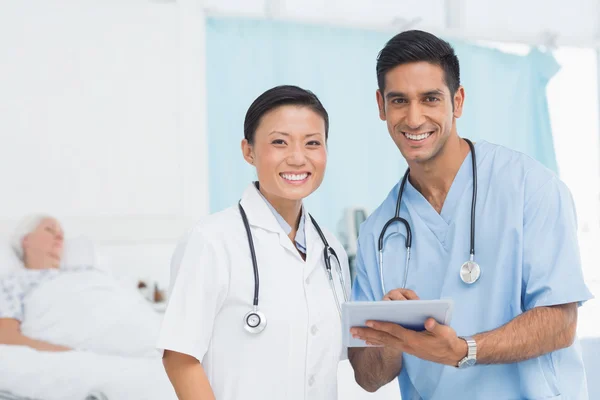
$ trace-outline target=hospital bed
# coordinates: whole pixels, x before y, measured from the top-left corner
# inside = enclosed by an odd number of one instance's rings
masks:
[[[24,347],[0,345],[0,400],[176,400],[175,395],[158,357],[127,357],[116,355],[100,355],[84,350],[61,353],[40,352]],[[85,238],[67,238],[65,245],[65,264],[78,265],[88,262],[98,264],[99,268],[107,268],[126,287],[136,288],[139,280],[158,282],[162,289],[167,287],[169,280],[169,266],[175,243],[129,244],[93,244]],[[363,391],[354,381],[352,369],[345,360],[341,365],[338,373],[339,399],[354,400],[399,399],[399,393],[395,381],[374,394]],[[123,348],[137,332],[122,332],[106,339],[108,343],[121,340]],[[7,247],[0,234],[0,276],[6,269]],[[135,315],[140,310],[119,310],[125,314]],[[356,226],[356,218],[352,218],[352,226]],[[157,315],[161,316],[160,307],[157,307]]]
[[[58,335],[82,336],[81,347],[69,352],[43,352],[22,346],[0,345],[0,400],[164,400],[177,399],[163,367],[159,352],[153,348],[162,316],[138,291],[132,279],[123,279],[122,275],[113,280],[121,287],[125,285],[132,290],[112,293],[97,293],[96,297],[87,296],[81,303],[69,305],[70,312],[85,314],[97,302],[102,302],[104,312],[93,311],[97,322],[77,323],[62,328]],[[93,293],[94,282],[78,281],[75,273],[66,277],[67,281],[43,284],[27,301],[34,315],[33,319],[43,321],[44,328],[22,324],[23,333],[35,331],[37,339],[43,339],[45,335],[56,338],[57,332],[52,333],[51,324],[54,317],[51,305],[72,302],[65,298],[64,287],[74,287],[82,293]],[[79,239],[65,242],[65,262],[70,265],[88,262],[90,249],[97,251],[100,247],[90,247],[89,241]],[[15,262],[6,240],[1,240],[0,245],[0,276],[9,273]],[[137,264],[132,270],[131,278],[142,270],[148,254],[135,249],[138,259],[133,255],[127,256],[127,262]],[[161,267],[167,274],[170,249],[165,249]],[[108,270],[110,266],[99,266],[99,275],[115,278]],[[94,254],[94,264],[99,259],[114,260],[114,255]],[[126,318],[134,319],[135,323],[123,328]],[[136,345],[140,354],[132,356],[122,354],[136,351]],[[124,296],[131,296],[128,301],[122,302]],[[104,348],[114,352],[95,351]],[[48,332],[39,331],[49,326]]]
[[[26,398],[44,400],[56,400],[77,399],[81,400],[160,399],[176,399],[163,370],[159,359],[147,359],[101,355],[80,351],[61,353],[42,352],[19,346],[0,346],[0,375],[5,396],[9,393],[17,399]]]

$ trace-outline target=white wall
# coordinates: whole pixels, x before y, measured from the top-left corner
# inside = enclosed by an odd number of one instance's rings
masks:
[[[197,0],[172,2],[139,0],[85,1],[26,1],[3,2],[0,14],[0,164],[1,199],[0,204],[0,233],[9,231],[17,218],[33,211],[43,211],[57,215],[65,222],[67,233],[88,235],[100,243],[172,243],[192,221],[208,211],[204,124],[204,20]]]

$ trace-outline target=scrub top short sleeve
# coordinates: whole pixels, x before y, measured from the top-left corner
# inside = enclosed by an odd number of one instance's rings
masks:
[[[352,292],[351,301],[372,301],[381,300],[380,298],[376,299],[373,290],[373,286],[369,279],[366,268],[363,251],[361,248],[360,240],[357,246],[357,253],[355,263],[355,269],[356,273],[352,287]]]
[[[228,284],[228,268],[223,264],[227,262],[226,252],[218,250],[218,242],[214,239],[199,231],[193,229],[179,244],[174,253],[171,264],[171,280],[169,302],[164,317],[157,347],[164,350],[169,350],[189,355],[201,361],[207,351],[211,338],[215,318],[226,297]]]
[[[525,311],[540,306],[547,306],[587,301],[593,297],[584,282],[578,244],[576,214],[570,191],[559,179],[553,177],[525,199],[523,234],[523,304]],[[533,181],[537,178],[533,177],[529,181]]]

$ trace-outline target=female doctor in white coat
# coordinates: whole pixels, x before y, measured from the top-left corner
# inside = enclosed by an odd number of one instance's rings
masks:
[[[242,150],[244,159],[256,168],[258,181],[249,184],[238,203],[223,211],[211,215],[199,221],[179,245],[172,259],[170,300],[164,317],[158,347],[164,350],[163,363],[179,399],[258,400],[270,399],[303,400],[337,399],[337,368],[342,352],[339,308],[350,288],[347,255],[336,238],[319,227],[303,206],[303,200],[318,188],[323,179],[327,158],[328,114],[314,93],[294,86],[281,86],[268,90],[255,100],[246,114]]]

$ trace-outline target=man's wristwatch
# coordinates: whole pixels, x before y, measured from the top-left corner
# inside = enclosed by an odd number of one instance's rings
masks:
[[[457,368],[461,369],[465,368],[470,367],[476,364],[477,346],[475,340],[471,337],[458,337],[466,341],[468,347],[468,351],[466,357],[459,361]]]

